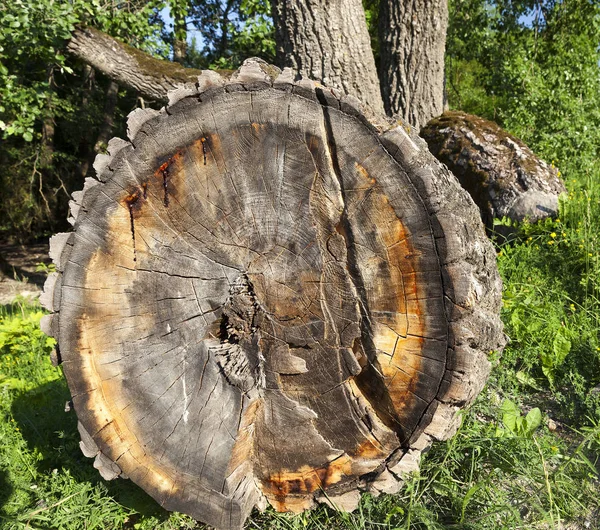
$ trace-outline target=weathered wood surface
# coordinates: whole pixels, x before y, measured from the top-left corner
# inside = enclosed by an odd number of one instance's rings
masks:
[[[499,311],[501,287],[492,246],[486,238],[476,207],[448,170],[436,161],[410,126],[366,116],[356,98],[342,97],[308,80],[292,82],[292,75],[251,59],[222,87],[206,77],[174,94],[167,110],[132,114],[129,141],[113,140],[95,165],[98,174],[73,201],[74,232],[52,237],[51,252],[59,272],[48,280],[45,303],[53,313],[43,320],[44,329],[59,340],[60,357],[80,423],[83,449],[106,478],[126,474],[168,509],[185,512],[218,528],[240,528],[253,507],[270,504],[280,511],[302,511],[320,500],[348,510],[355,508],[361,491],[398,491],[403,473],[417,468],[420,453],[434,441],[452,436],[458,424],[457,411],[472,402],[487,378],[489,352],[503,345]]]
[[[488,228],[492,230],[494,218],[506,217],[514,221],[522,221],[526,218],[533,222],[549,216],[556,216],[558,211],[558,198],[565,188],[556,168],[537,157],[523,142],[500,128],[497,124],[476,116],[457,111],[451,111],[433,119],[421,130],[421,135],[427,142],[432,153],[452,171],[480,208],[482,219]]]

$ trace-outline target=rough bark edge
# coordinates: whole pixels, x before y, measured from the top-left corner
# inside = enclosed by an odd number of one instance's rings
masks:
[[[446,313],[449,323],[449,336],[446,372],[435,400],[431,403],[410,440],[409,444],[390,456],[375,477],[360,477],[356,487],[362,491],[393,493],[401,489],[403,476],[417,470],[421,454],[427,451],[434,440],[444,440],[454,435],[460,424],[459,411],[472,403],[485,383],[490,367],[487,354],[494,350],[501,350],[505,343],[500,318],[501,282],[495,263],[495,252],[485,233],[475,204],[453,175],[429,153],[426,144],[412,127],[404,122],[375,114],[354,96],[339,94],[308,79],[295,79],[290,68],[282,71],[260,59],[253,58],[246,61],[228,81],[211,71],[204,71],[195,83],[176,88],[169,99],[174,103],[158,111],[136,110],[127,117],[129,142],[115,137],[109,143],[107,155],[98,155],[94,164],[98,179],[87,178],[83,190],[74,194],[70,204],[72,223],[76,230],[79,211],[86,208],[86,193],[90,188],[111,179],[111,166],[129,150],[134,149],[136,136],[166,115],[184,111],[186,98],[208,99],[219,92],[254,91],[272,88],[291,93],[330,107],[358,120],[377,136],[381,144],[400,165],[407,168],[411,183],[417,189],[429,216],[436,243],[436,248],[444,273],[443,281]],[[44,285],[44,299],[47,309],[54,312],[44,317],[42,327],[44,332],[58,339],[60,331],[58,321],[62,272],[72,246],[71,233],[54,235],[50,254],[59,271]],[[345,511],[351,511],[357,507],[361,497],[351,491],[328,495],[317,493],[314,499]],[[124,476],[118,466],[99,451],[94,465],[105,477]],[[94,453],[94,446],[82,435],[82,452]],[[474,216],[455,215],[456,211],[470,211]],[[489,290],[479,279],[488,280]],[[437,215],[443,204],[446,212]],[[257,507],[264,509],[266,503],[260,502]]]

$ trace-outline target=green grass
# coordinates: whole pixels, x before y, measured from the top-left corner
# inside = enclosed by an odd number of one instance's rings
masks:
[[[435,444],[423,459],[420,474],[409,477],[399,495],[364,496],[356,513],[342,514],[323,506],[295,517],[270,511],[254,514],[246,528],[283,529],[560,529],[575,521],[582,528],[600,528],[600,493],[597,464],[600,447],[600,269],[598,250],[600,227],[600,174],[581,185],[569,181],[570,195],[562,202],[560,219],[516,227],[516,234],[510,242],[497,242],[499,267],[505,283],[502,315],[511,341],[501,358],[495,359],[491,378],[478,400],[464,415],[461,429],[450,441]],[[88,459],[81,454],[74,412],[63,412],[69,393],[59,368],[52,367],[48,357],[55,343],[38,330],[42,309],[18,301],[0,311],[0,528],[89,529],[175,529],[203,527],[186,516],[166,512],[129,480],[103,481]],[[550,431],[548,417],[554,421],[558,428]]]

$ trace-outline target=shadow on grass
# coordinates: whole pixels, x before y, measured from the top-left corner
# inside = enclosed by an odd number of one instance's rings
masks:
[[[8,473],[4,470],[0,469],[0,511],[3,507],[12,494],[13,490],[12,486],[8,478]]]
[[[104,482],[108,495],[126,509],[137,512],[139,517],[134,515],[130,520],[153,516],[161,520],[168,519],[169,513],[158,505],[152,498],[130,480],[118,479],[108,482],[104,481],[93,466],[93,460],[84,456],[79,447],[80,438],[77,429],[77,419],[75,411],[65,412],[65,405],[71,397],[65,381],[61,379],[49,382],[19,396],[13,403],[12,413],[30,450],[37,450],[42,458],[34,464],[40,473],[52,473],[53,469],[67,471],[78,483],[86,482],[94,486]],[[6,497],[2,481],[3,477],[0,474],[0,501]]]

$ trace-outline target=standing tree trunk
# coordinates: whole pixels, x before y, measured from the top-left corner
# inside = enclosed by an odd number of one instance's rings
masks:
[[[448,12],[447,0],[381,0],[379,22],[380,58],[380,79],[385,111],[390,115],[398,115],[418,129],[425,125],[429,120],[441,114],[444,110],[444,59]]]
[[[81,137],[80,150],[81,156],[78,174],[82,182],[88,174],[89,169],[97,153],[94,150],[94,140],[93,133],[90,128],[86,128],[85,132]],[[81,87],[82,93],[81,108],[87,108],[90,102],[90,98],[95,88],[95,71],[88,63],[83,64],[82,79],[82,85]]]
[[[171,0],[170,4],[171,12],[174,21],[173,48],[173,60],[182,65],[184,64],[187,52],[187,23],[186,19],[188,12],[188,4],[187,0]]]
[[[288,66],[301,75],[318,81],[325,86],[341,90],[346,94],[350,94],[367,104],[377,113],[383,113],[383,106],[377,73],[361,0],[271,0],[273,17],[276,29],[277,59],[280,66]]]
[[[105,150],[112,134],[114,123],[115,112],[118,101],[118,94],[119,86],[115,81],[110,81],[106,92],[103,119],[94,147],[94,156]]]
[[[55,148],[54,144],[55,128],[55,123],[53,103],[53,97],[48,98],[48,99],[44,109],[44,116],[42,124],[42,136],[40,148],[40,157],[39,159],[40,167],[44,169],[49,169],[52,165]],[[54,89],[56,88],[54,81],[54,66],[49,66],[47,71],[49,88],[50,87]]]
[[[102,122],[99,129],[94,145],[87,149],[87,154],[80,170],[83,177],[86,177],[90,166],[92,165],[96,155],[106,150],[108,142],[113,132],[116,107],[118,102],[118,95],[119,85],[115,82],[110,80],[105,95],[105,102]]]
[[[196,85],[169,94],[170,106],[162,111],[136,110],[127,122],[130,141],[115,139],[95,162],[98,180],[89,179],[71,203],[75,232],[52,237],[51,252],[58,272],[49,276],[41,302],[54,313],[43,318],[43,328],[58,339],[63,366],[80,424],[83,449],[106,479],[126,474],[168,509],[186,512],[220,529],[241,528],[252,507],[270,504],[280,511],[302,511],[320,500],[348,510],[357,506],[360,491],[397,492],[404,472],[416,470],[421,452],[434,441],[451,437],[460,422],[457,412],[474,400],[489,372],[488,354],[503,343],[499,314],[501,286],[492,245],[486,238],[475,205],[447,169],[436,161],[418,135],[395,122],[367,120],[358,101],[304,79],[295,83],[291,73],[251,59],[226,82],[205,72]]]

